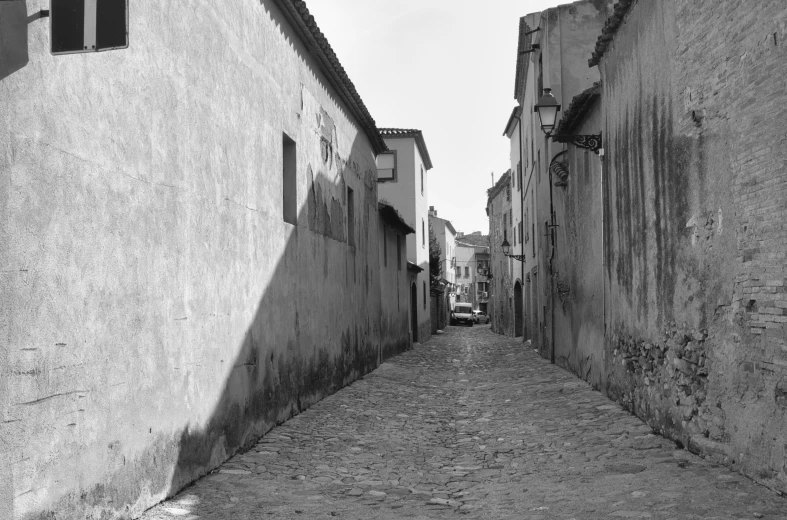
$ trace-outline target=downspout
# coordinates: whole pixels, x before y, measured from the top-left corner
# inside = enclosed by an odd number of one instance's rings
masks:
[[[519,117],[519,165],[518,170],[520,194],[520,225],[523,226],[524,218],[524,188],[521,184],[524,176],[523,153],[523,117],[524,109],[521,109]],[[524,300],[525,262],[520,260],[521,273],[520,278],[520,284],[521,288],[520,295],[520,299]],[[522,342],[525,343],[525,317],[521,316],[522,330]],[[520,235],[519,244],[523,257],[525,254],[524,246],[522,242],[522,236]],[[520,308],[523,313],[525,308],[524,301],[520,301]],[[516,316],[515,318],[515,335],[516,333]],[[517,233],[516,228],[513,233]]]
[[[550,325],[551,329],[550,348],[550,363],[555,364],[555,273],[554,264],[556,253],[556,245],[554,227],[555,229],[555,215],[553,201],[553,183],[551,167],[551,161],[549,166],[547,166],[548,172],[549,191],[550,199],[550,222],[548,231],[548,235],[551,241],[550,255],[548,260],[550,279],[550,297],[551,307],[550,311],[551,321]],[[551,156],[551,150],[549,146],[549,137],[545,137],[547,154],[547,158]]]

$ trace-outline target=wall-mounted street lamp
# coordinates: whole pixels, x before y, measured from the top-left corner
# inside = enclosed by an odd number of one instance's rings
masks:
[[[505,256],[512,258],[521,262],[526,262],[526,255],[510,255],[509,253],[510,249],[510,245],[505,238],[501,245],[502,251]]]
[[[583,135],[553,135],[557,121],[557,112],[560,110],[561,106],[551,92],[551,88],[544,88],[544,93],[534,107],[534,111],[538,114],[542,131],[556,142],[565,143],[571,143],[578,147],[588,149],[598,154],[602,146],[602,137],[601,133],[597,134]]]
[[[554,129],[557,118],[557,113],[561,108],[561,106],[551,92],[551,88],[545,87],[543,90],[543,94],[534,107],[534,111],[538,114],[542,131],[549,137],[551,137],[551,133]]]

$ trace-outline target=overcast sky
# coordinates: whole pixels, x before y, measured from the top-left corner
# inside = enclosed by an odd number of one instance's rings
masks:
[[[496,181],[509,167],[509,143],[502,134],[514,104],[514,82],[519,17],[564,3],[569,0],[491,0],[487,2],[464,0],[306,0],[309,10],[334,50],[378,126],[422,129],[434,168],[428,173],[428,198],[440,217],[450,219],[457,231],[489,233],[485,211],[487,190],[492,184],[492,171]]]

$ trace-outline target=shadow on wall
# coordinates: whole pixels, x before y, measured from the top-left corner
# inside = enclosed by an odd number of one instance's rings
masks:
[[[28,53],[28,24],[33,22],[40,17],[40,12],[28,17],[26,3],[25,1],[0,1],[0,80],[4,79],[27,65],[29,60]]]
[[[362,132],[351,145],[349,157],[339,157],[337,150],[321,151],[319,139],[297,144],[317,149],[298,153],[298,179],[306,177],[308,184],[304,206],[299,209],[295,228],[289,237],[238,351],[212,415],[203,428],[183,430],[178,441],[178,456],[169,486],[169,495],[174,494],[239,451],[249,448],[266,432],[377,367],[380,359],[379,317],[372,314],[380,308],[379,259],[377,238],[377,191],[374,177],[360,170],[353,160],[370,152]],[[347,224],[348,183],[354,188],[354,226]],[[318,164],[302,164],[302,158],[316,156],[325,162]],[[274,329],[285,330],[286,345],[275,339]],[[323,170],[328,161],[337,169],[337,175],[327,175]],[[354,248],[348,239],[347,230],[354,228]],[[273,16],[265,1],[262,6]]]
[[[276,252],[266,255],[236,251],[224,244],[212,244],[210,250],[223,256],[236,255],[232,273],[220,272],[221,260],[206,275],[216,280],[269,280],[252,288],[225,284],[213,296],[216,315],[232,323],[229,313],[239,311],[235,302],[247,301],[256,306],[239,344],[218,340],[213,344],[191,346],[183,339],[172,358],[189,352],[195,365],[215,365],[200,369],[179,367],[180,372],[164,375],[181,380],[172,394],[162,389],[156,395],[136,397],[148,401],[138,407],[156,418],[162,409],[178,410],[178,424],[149,429],[150,437],[138,441],[145,446],[131,458],[111,455],[102,466],[111,477],[90,488],[79,480],[69,485],[68,494],[34,518],[86,517],[129,518],[158,499],[174,494],[239,451],[252,446],[265,432],[377,367],[380,357],[380,304],[377,193],[374,173],[359,166],[358,161],[373,169],[371,148],[362,132],[353,143],[325,143],[319,129],[302,127],[297,142],[297,172],[300,203],[294,226],[284,223],[279,208],[248,209],[219,210],[218,221],[244,218],[250,223],[236,228],[253,230],[244,239],[248,248],[266,248]],[[0,2],[0,80],[27,65],[27,12],[24,2]],[[347,244],[347,185],[354,190],[355,247]],[[126,426],[110,422],[100,424],[101,434],[109,437]],[[178,256],[178,270],[188,270],[190,258],[181,251],[171,251]],[[270,17],[281,18],[266,0],[262,5]],[[190,237],[194,242],[204,240],[198,226]],[[182,327],[197,326],[195,319],[179,322]],[[282,150],[271,149],[267,155],[281,157]],[[312,57],[300,55],[302,63],[314,63]],[[193,404],[204,396],[211,396],[208,403]],[[314,124],[314,118],[304,118],[300,124]],[[0,501],[8,493],[0,483]],[[280,28],[285,38],[291,39],[286,29]],[[301,44],[290,43],[297,53]],[[108,451],[119,452],[112,442]],[[245,270],[254,276],[237,276]],[[169,293],[168,298],[188,297]],[[332,89],[321,85],[330,97]],[[245,298],[254,289],[258,294]],[[5,505],[0,502],[0,518]],[[105,416],[112,421],[112,410]],[[271,175],[281,175],[271,168]]]

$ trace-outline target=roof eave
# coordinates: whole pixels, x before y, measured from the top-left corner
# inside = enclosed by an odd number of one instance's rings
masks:
[[[414,234],[415,230],[406,223],[393,206],[380,202],[378,205],[378,210],[383,220],[393,227],[401,229],[407,233],[405,234]]]
[[[557,138],[572,132],[588,113],[596,101],[600,97],[601,89],[601,82],[599,81],[592,86],[581,93],[573,97],[568,109],[565,111],[563,116],[558,124],[554,133],[554,137]]]
[[[343,68],[327,40],[318,27],[312,15],[311,16],[303,0],[274,0],[309,51],[316,59],[322,71],[350,112],[356,119],[369,140],[375,154],[379,154],[388,150],[378,130],[375,122]]]
[[[636,2],[636,0],[618,0],[613,8],[613,13],[607,20],[600,36],[598,37],[594,51],[588,62],[590,67],[597,66],[605,53],[608,47],[612,42],[619,28],[622,24],[627,14]]]
[[[510,137],[513,132],[512,126],[515,120],[518,122],[519,117],[521,116],[522,110],[521,106],[517,105],[513,110],[506,125],[503,135],[509,137]]]

